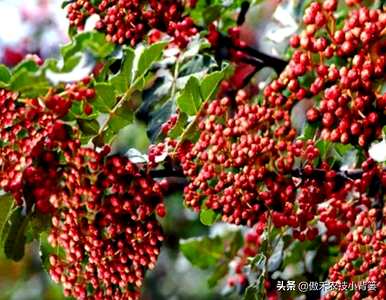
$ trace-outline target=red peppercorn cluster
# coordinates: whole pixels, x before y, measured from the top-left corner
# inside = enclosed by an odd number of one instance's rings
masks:
[[[320,136],[324,139],[345,144],[349,143],[363,147],[367,147],[372,141],[380,137],[386,106],[385,96],[378,92],[381,83],[380,79],[384,78],[386,65],[386,55],[384,38],[386,23],[386,13],[376,9],[370,9],[364,6],[351,10],[347,18],[341,23],[334,17],[334,11],[337,6],[337,1],[314,2],[307,8],[303,19],[305,26],[304,32],[292,37],[290,43],[292,47],[296,49],[285,71],[265,91],[267,101],[273,106],[284,106],[290,109],[299,100],[310,98],[314,99],[317,103],[307,111],[307,122],[320,124],[321,131]]]
[[[178,115],[176,114],[175,114],[171,116],[168,121],[161,126],[161,130],[162,134],[167,135],[170,131],[176,124],[178,119]]]
[[[57,152],[58,143],[67,135],[62,123],[58,121],[55,115],[45,109],[37,99],[19,99],[17,93],[10,92],[3,89],[0,92],[0,138],[1,142],[0,149],[0,188],[13,195],[18,205],[24,205],[28,208],[32,208],[35,203],[37,209],[44,214],[52,211],[52,207],[49,202],[49,195],[57,189],[56,175],[58,167],[59,159]]]
[[[223,221],[238,224],[246,224],[251,227],[258,221],[261,214],[270,208],[275,212],[271,215],[276,226],[291,225],[297,228],[298,222],[297,213],[293,204],[296,199],[296,187],[292,177],[292,171],[295,165],[295,159],[300,159],[306,163],[311,162],[319,156],[319,152],[312,142],[295,141],[296,131],[292,128],[288,111],[274,108],[267,108],[250,102],[249,96],[245,90],[239,90],[235,98],[225,97],[213,101],[207,105],[199,116],[198,127],[200,131],[199,140],[193,145],[186,145],[180,148],[181,163],[185,174],[191,181],[184,191],[185,203],[198,211],[203,205],[220,213]],[[230,109],[235,105],[235,110]]]
[[[334,282],[344,282],[356,284],[355,292],[350,296],[346,290],[333,291],[326,295],[323,299],[352,299],[356,300],[363,299],[386,299],[386,228],[385,224],[386,218],[386,211],[377,211],[375,208],[370,210],[362,212],[357,215],[355,222],[355,229],[347,235],[347,242],[344,247],[343,255],[337,263],[330,268],[329,279]],[[359,284],[366,285],[366,287],[361,289]],[[368,284],[373,284],[372,289]]]
[[[228,35],[230,44],[228,49],[229,51],[229,59],[235,62],[239,62],[248,55],[242,50],[247,47],[247,43],[240,38],[241,28],[238,26],[228,28]],[[221,34],[216,25],[213,23],[208,26],[208,31],[207,38],[212,47],[216,49],[217,48],[224,45],[220,45],[221,41]]]
[[[155,217],[155,210],[164,215],[161,186],[126,158],[117,156],[106,157],[107,151],[97,152],[88,148],[81,148],[75,141],[65,149],[64,155],[68,164],[63,172],[63,190],[50,199],[56,211],[52,219],[53,225],[49,240],[53,247],[58,247],[64,250],[63,256],[52,256],[50,273],[52,278],[64,286],[65,295],[81,299],[139,299],[140,290],[146,269],[154,268],[160,249],[160,245],[163,237],[161,228]]]
[[[86,115],[92,114],[93,110],[91,102],[95,97],[95,90],[88,86],[91,78],[87,77],[80,82],[69,84],[65,86],[64,92],[60,93],[54,93],[50,96],[46,97],[45,102],[46,107],[60,117],[64,116],[68,113],[71,108],[74,101],[83,102],[83,110]]]
[[[53,246],[63,250],[64,255],[54,256],[50,259],[52,266],[50,273],[53,279],[63,284],[65,293],[80,299],[139,299],[139,290],[146,270],[155,266],[163,237],[161,228],[155,216],[157,213],[161,218],[166,214],[162,193],[165,185],[154,182],[145,169],[140,169],[125,157],[117,156],[109,156],[109,146],[98,152],[92,149],[82,147],[77,137],[77,130],[72,130],[59,119],[65,111],[48,110],[44,103],[34,99],[19,99],[17,93],[0,90],[0,162],[1,166],[0,179],[0,188],[13,195],[18,205],[24,205],[30,212],[35,207],[39,212],[52,214],[52,227],[49,240]],[[93,90],[72,86],[67,88],[68,101],[83,100],[93,94]],[[53,101],[51,96],[46,102]]]
[[[68,5],[68,16],[71,26],[75,26],[79,28],[83,27],[87,18],[94,14],[99,15],[100,19],[96,26],[97,29],[106,33],[108,40],[118,44],[127,44],[134,46],[143,40],[152,28],[158,33],[152,32],[152,36],[151,41],[154,42],[157,38],[161,38],[161,33],[165,33],[173,37],[173,43],[182,48],[186,47],[190,37],[198,33],[191,18],[183,16],[184,7],[181,1],[162,0],[162,1],[151,0],[147,1],[131,0],[103,0],[97,5],[93,5],[91,0],[78,0]]]

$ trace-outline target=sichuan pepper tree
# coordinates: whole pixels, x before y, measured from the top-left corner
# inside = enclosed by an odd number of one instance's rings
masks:
[[[98,1],[79,0],[64,2],[70,24],[71,42],[62,47],[60,61],[30,57],[11,70],[0,66],[0,136],[0,178],[2,210],[7,211],[1,223],[1,243],[6,257],[17,261],[23,258],[25,243],[40,239],[42,262],[53,280],[61,284],[65,295],[80,299],[139,299],[146,271],[155,267],[162,243],[169,233],[162,230],[162,219],[167,213],[168,195],[180,189],[185,206],[198,213],[202,223],[208,226],[221,222],[237,225],[238,229],[219,235],[180,240],[180,250],[193,265],[214,271],[208,282],[211,287],[225,283],[229,293],[238,293],[246,299],[290,299],[303,294],[309,299],[385,299],[386,235],[385,219],[386,157],[385,126],[386,16],[382,1],[312,1],[298,4],[299,29],[288,41],[288,61],[265,54],[246,44],[244,23],[249,10],[263,7],[256,1]],[[144,154],[132,149],[124,154],[115,146],[123,128],[136,123],[145,123],[152,144]],[[373,289],[278,290],[278,282],[283,280],[356,284],[372,282]],[[269,68],[277,75],[264,87],[264,69]]]

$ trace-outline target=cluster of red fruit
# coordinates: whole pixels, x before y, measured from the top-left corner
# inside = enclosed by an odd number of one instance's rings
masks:
[[[208,208],[220,213],[223,221],[236,224],[245,224],[251,227],[257,223],[261,214],[268,210],[272,211],[273,222],[278,226],[290,225],[296,229],[300,223],[300,230],[308,230],[306,224],[309,219],[305,214],[310,204],[306,197],[297,197],[296,191],[298,187],[292,177],[296,159],[300,160],[312,168],[312,163],[319,155],[319,151],[312,142],[295,141],[296,131],[291,126],[290,116],[288,111],[282,109],[270,108],[251,103],[250,98],[246,90],[239,90],[234,98],[228,97],[217,99],[206,105],[199,116],[198,127],[200,131],[200,138],[195,144],[185,145],[179,149],[179,153],[184,173],[191,181],[184,191],[185,202],[196,210],[200,210],[203,204]],[[302,184],[306,190],[307,179]]]
[[[55,209],[49,241],[53,246],[62,248],[65,253],[61,256],[52,256],[50,274],[53,279],[63,285],[65,295],[81,299],[139,299],[141,287],[146,269],[154,269],[163,237],[162,230],[153,212],[164,210],[161,186],[126,158],[115,156],[106,157],[107,151],[98,152],[75,145],[64,152],[67,166],[63,172],[64,188],[50,199]]]
[[[235,98],[225,97],[207,104],[199,116],[198,126],[200,130],[200,137],[195,144],[186,143],[178,149],[184,173],[191,180],[184,191],[185,202],[199,212],[203,205],[221,214],[223,221],[238,224],[255,225],[263,212],[270,211],[274,225],[278,227],[288,226],[292,227],[294,237],[301,240],[314,238],[320,233],[315,225],[317,221],[323,222],[326,228],[326,240],[330,235],[340,237],[347,232],[354,223],[356,214],[364,208],[371,208],[372,201],[365,195],[372,181],[383,176],[384,171],[370,160],[366,161],[362,164],[364,172],[359,179],[340,184],[337,172],[324,160],[315,165],[320,156],[319,151],[312,141],[304,142],[296,139],[295,129],[291,127],[289,112],[279,107],[274,108],[252,104],[245,90],[239,90]],[[356,197],[352,196],[352,191],[356,191]],[[350,197],[354,201],[347,201]]]
[[[296,49],[285,71],[266,89],[265,93],[267,100],[271,105],[278,106],[285,105],[290,109],[296,102],[303,99],[310,102],[312,107],[307,111],[307,118],[310,123],[320,123],[320,138],[335,142],[356,144],[365,148],[375,139],[380,137],[384,120],[383,116],[386,109],[386,97],[379,92],[385,72],[386,64],[386,45],[384,39],[386,23],[386,13],[380,10],[372,9],[363,6],[350,12],[341,25],[333,15],[338,1],[325,1],[324,3],[314,2],[307,8],[303,19],[306,26],[304,31],[299,35],[293,36],[290,41],[291,46]]]
[[[98,5],[94,5],[91,0],[78,0],[68,5],[68,17],[71,25],[82,29],[88,17],[94,14],[99,15],[100,19],[96,25],[97,29],[107,33],[107,39],[118,44],[127,44],[134,46],[145,38],[151,32],[151,42],[160,39],[164,33],[174,38],[172,42],[182,48],[186,46],[190,37],[198,32],[190,18],[183,16],[184,8],[182,1],[160,0],[162,1],[151,0],[147,1],[131,0],[103,0]]]
[[[36,211],[52,215],[52,227],[49,242],[54,246],[63,250],[63,255],[55,256],[50,259],[52,266],[50,273],[53,279],[62,283],[66,294],[81,299],[139,299],[139,291],[146,269],[154,268],[160,249],[160,244],[163,239],[162,230],[154,214],[164,217],[163,190],[164,186],[157,183],[147,174],[147,170],[138,168],[125,157],[108,155],[110,151],[108,145],[100,151],[80,146],[78,129],[72,129],[60,120],[64,111],[49,110],[43,101],[34,99],[20,99],[16,93],[0,90],[0,162],[1,166],[0,179],[0,188],[13,195],[18,205],[26,207],[28,212]],[[71,97],[82,99],[90,90],[68,89],[73,93]],[[49,96],[47,101],[51,105],[53,96]]]
[[[83,103],[83,110],[86,115],[92,114],[93,110],[91,100],[95,98],[95,89],[88,87],[90,81],[90,77],[86,77],[82,82],[74,83],[66,85],[64,92],[60,93],[53,93],[46,98],[45,103],[46,107],[60,117],[66,116],[72,106],[73,102],[78,101]]]
[[[347,291],[343,290],[339,291],[333,291],[323,298],[327,300],[334,299],[352,299],[357,300],[369,297],[369,299],[386,299],[386,279],[385,275],[386,265],[386,226],[384,222],[386,219],[386,210],[380,211],[371,208],[371,210],[362,212],[356,217],[355,224],[355,229],[347,235],[347,242],[344,244],[343,255],[337,263],[330,268],[330,276],[331,281],[348,282],[355,284],[355,292],[350,296]],[[360,288],[360,284],[367,286]],[[370,284],[374,285],[371,288]]]
[[[225,222],[259,227],[261,218],[268,209],[275,227],[289,226],[293,228],[293,236],[299,240],[312,239],[322,233],[322,241],[327,242],[331,236],[343,245],[349,241],[348,251],[356,250],[356,259],[365,251],[369,250],[365,265],[358,271],[347,259],[347,251],[342,261],[331,269],[330,280],[353,281],[358,275],[369,274],[367,279],[378,283],[377,291],[369,294],[384,299],[384,272],[381,268],[385,263],[384,223],[386,219],[381,209],[374,209],[378,201],[368,193],[375,181],[385,186],[385,171],[371,159],[365,160],[361,166],[363,172],[356,175],[356,179],[349,179],[332,168],[328,162],[322,160],[317,149],[312,141],[304,142],[297,139],[298,133],[292,126],[289,114],[299,100],[309,101],[312,107],[307,113],[309,123],[316,123],[321,128],[316,133],[315,140],[322,139],[345,144],[350,143],[362,147],[367,158],[370,143],[380,138],[386,109],[386,97],[380,93],[386,68],[385,44],[382,38],[385,34],[386,14],[380,10],[361,7],[351,11],[340,26],[334,16],[338,1],[332,1],[313,2],[304,15],[305,30],[291,39],[291,45],[296,49],[288,66],[280,76],[265,89],[262,103],[256,104],[246,89],[238,91],[236,96],[232,96],[232,90],[221,90],[219,98],[205,105],[198,115],[199,138],[196,143],[184,143],[177,149],[185,175],[190,179],[184,191],[185,203],[198,211],[204,206],[218,212]],[[382,214],[377,223],[383,228],[375,230],[359,228],[358,218],[367,215]],[[353,241],[351,228],[364,232],[370,231],[365,243],[358,246],[358,239]],[[248,235],[246,251],[252,250],[252,257],[258,249],[260,240]],[[213,26],[209,35],[210,42],[215,46],[220,36]],[[246,280],[241,270],[243,263],[242,258],[238,267],[238,278],[231,278],[241,284]],[[370,249],[370,240],[376,243],[375,249]],[[232,38],[237,41],[237,30]],[[376,259],[371,258],[374,250]],[[245,47],[241,42],[239,49]],[[237,55],[232,59],[237,61]]]
[[[57,187],[56,177],[59,158],[56,151],[58,143],[63,137],[64,134],[62,124],[58,122],[56,116],[50,112],[47,112],[43,105],[37,99],[18,99],[18,94],[4,90],[0,90],[0,137],[1,141],[0,150],[0,188],[13,195],[18,205],[23,205],[30,209],[36,203],[36,207],[40,212],[47,213],[52,211],[52,207],[49,202],[49,197],[51,193],[55,191]]]

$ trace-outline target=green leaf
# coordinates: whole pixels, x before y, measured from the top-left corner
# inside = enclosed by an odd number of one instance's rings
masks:
[[[258,297],[258,290],[256,286],[249,286],[246,290],[244,295],[243,300],[261,300]]]
[[[228,263],[221,263],[219,264],[218,264],[214,271],[208,280],[208,284],[209,288],[212,288],[216,286],[219,281],[227,275],[229,271],[229,267]]]
[[[302,131],[301,137],[299,137],[303,140],[308,140],[313,139],[316,132],[319,126],[318,125],[320,124],[314,123],[309,123],[307,122]]]
[[[344,157],[347,153],[351,151],[355,151],[355,147],[353,145],[349,144],[333,143],[332,146],[332,150],[334,154],[338,156],[338,158],[340,158]]]
[[[217,89],[218,86],[221,81],[224,78],[225,70],[221,71],[218,71],[211,73],[202,79],[200,88],[201,94],[203,101],[205,101],[211,98]]]
[[[66,65],[66,62],[77,53],[83,52],[86,50],[90,51],[94,57],[104,58],[111,54],[114,51],[115,47],[113,44],[107,41],[104,34],[100,32],[93,31],[91,32],[83,32],[78,34],[73,37],[71,42],[63,46],[60,51],[64,61],[64,65]]]
[[[45,95],[48,91],[49,87],[49,83],[46,78],[41,75],[35,74],[24,69],[13,75],[10,81],[10,87],[12,91],[16,91],[21,93],[25,96],[34,98],[40,96]]]
[[[26,230],[29,220],[27,216],[23,214],[23,208],[19,207],[13,211],[8,220],[6,224],[5,228],[3,232],[4,236],[1,238],[4,242],[4,252],[7,258],[15,261],[19,261],[23,258],[24,254],[26,239]]]
[[[221,16],[222,8],[224,6],[220,5],[216,4],[217,5],[212,5],[207,7],[203,12],[203,18],[205,23],[208,24],[209,24],[216,20]]]
[[[112,117],[110,118],[107,129],[103,134],[104,134],[104,142],[107,143],[111,143],[116,137],[120,130],[129,125],[133,122],[134,116],[132,109],[126,104],[124,103],[121,107],[117,109]]]
[[[100,127],[98,121],[94,119],[95,120],[90,120],[78,119],[77,122],[78,126],[82,133],[88,136],[90,136],[97,135],[99,131]]]
[[[184,131],[185,128],[188,121],[188,116],[184,113],[182,112],[181,111],[177,122],[173,128],[170,131],[168,135],[170,137],[174,139],[178,138]]]
[[[225,30],[231,26],[235,26],[236,22],[235,13],[240,7],[245,0],[231,0],[227,1],[221,0],[213,0],[209,1],[205,0],[198,0],[194,8],[188,9],[188,13],[190,17],[194,20],[196,24],[207,27],[208,24],[217,19],[219,19],[222,29]]]
[[[155,43],[150,46],[149,46],[143,50],[143,51],[140,55],[138,62],[137,70],[135,75],[135,79],[137,79],[145,75],[145,74],[157,60],[159,60],[162,55],[164,49],[168,44],[168,42],[164,41],[156,43]]]
[[[217,236],[212,238],[208,237],[193,238],[186,240],[180,240],[180,250],[184,255],[193,265],[203,269],[207,269],[211,266],[214,266],[223,255],[224,249],[223,242],[221,237]]]
[[[186,85],[185,88],[178,98],[177,100],[177,104],[181,111],[182,111],[191,116],[196,115],[199,110],[202,103],[202,100],[200,92],[200,86],[199,82],[197,78],[193,76],[191,76]]]
[[[239,231],[235,231],[231,233],[230,232],[231,239],[230,243],[229,250],[226,254],[229,259],[233,259],[244,244],[244,239],[242,233]]]
[[[135,54],[133,49],[129,48],[127,48],[124,52],[124,60],[121,67],[120,71],[110,79],[110,82],[119,94],[122,94],[126,92],[131,84],[133,80],[132,81],[133,75],[132,77],[133,66]]]
[[[8,230],[8,224],[10,216],[11,216],[14,209],[14,200],[12,196],[8,194],[2,194],[0,197],[0,241],[1,249],[3,246],[3,240],[6,235],[6,230]]]
[[[49,271],[50,267],[49,258],[52,254],[56,255],[60,257],[64,257],[65,255],[64,251],[63,249],[59,247],[55,248],[50,245],[48,241],[49,232],[45,231],[44,231],[40,234],[39,239],[39,246],[40,258],[43,266],[46,271]]]
[[[102,82],[104,83],[96,83],[95,86],[96,93],[97,97],[93,103],[94,108],[95,108],[100,112],[109,113],[116,102],[116,95],[114,87],[111,84]]]
[[[133,122],[133,113],[129,106],[125,105],[124,105],[118,109],[115,114],[111,119],[110,124],[109,124],[111,129],[115,132],[117,132],[128,125]]]
[[[30,59],[29,59],[21,61],[18,65],[17,65],[14,67],[12,72],[14,76],[15,75],[19,73],[19,72],[26,71],[30,72],[35,73],[39,70],[39,67],[35,61]]]
[[[86,39],[84,42],[83,47],[86,49],[90,50],[91,52],[95,57],[104,58],[110,55],[114,51],[115,47],[116,46],[112,43],[107,41],[106,37],[103,33],[97,32],[92,32],[92,35],[90,39]]]
[[[321,140],[317,142],[315,146],[319,149],[322,160],[324,160],[328,157],[329,153],[332,143],[329,141]]]
[[[11,74],[8,68],[4,65],[0,64],[0,82],[4,83],[8,83],[10,81],[11,75]]]
[[[200,219],[201,223],[207,226],[209,226],[213,225],[218,218],[218,214],[212,210],[210,209],[202,209],[200,213]]]
[[[50,228],[51,222],[50,218],[47,218],[47,215],[38,213],[37,213],[32,216],[31,217],[26,230],[26,234],[27,242],[31,242],[36,239],[38,240],[42,232],[46,231]]]
[[[198,78],[200,73],[204,73],[205,74],[218,67],[218,65],[212,56],[198,54],[192,58],[186,63],[182,65],[179,71],[178,75],[181,81],[181,78],[186,77],[190,75],[196,75]]]

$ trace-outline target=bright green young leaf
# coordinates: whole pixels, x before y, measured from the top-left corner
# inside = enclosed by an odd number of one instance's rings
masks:
[[[137,71],[136,69],[135,79],[137,79],[145,75],[146,72],[150,69],[154,62],[155,62],[161,58],[163,50],[168,44],[168,42],[163,41],[161,42],[155,43],[145,48],[141,54],[138,60]]]
[[[44,95],[48,92],[49,87],[49,83],[45,77],[39,74],[35,74],[24,69],[18,72],[14,75],[12,77],[10,81],[10,87],[12,91],[19,92],[23,94],[24,96],[33,98]]]
[[[11,74],[8,68],[5,66],[1,64],[0,65],[0,83],[8,83],[11,77]]]
[[[328,157],[330,152],[332,142],[324,140],[321,140],[316,143],[316,147],[319,149],[321,158],[324,160]]]
[[[207,226],[213,225],[218,217],[218,215],[213,210],[209,209],[202,209],[200,213],[200,219],[201,223]]]
[[[62,47],[60,51],[64,61],[64,64],[66,64],[67,60],[74,56],[76,53],[83,52],[86,50],[90,51],[94,56],[100,58],[104,58],[111,54],[114,51],[115,47],[113,44],[107,41],[104,34],[100,32],[83,32],[78,34],[74,36],[71,42]]]
[[[203,269],[206,269],[214,265],[223,257],[224,247],[221,237],[217,236],[213,238],[207,237],[193,238],[186,240],[182,240],[180,243],[180,249],[184,255],[193,265]]]
[[[107,83],[96,83],[95,85],[96,95],[96,99],[97,100],[93,101],[93,106],[100,112],[109,113],[116,102],[116,94],[114,88],[111,84]]]
[[[39,67],[35,61],[30,59],[29,59],[21,61],[18,65],[17,65],[13,68],[12,73],[13,75],[17,75],[19,72],[26,71],[30,72],[35,73],[39,71]]]
[[[115,47],[115,45],[107,41],[105,35],[99,32],[92,32],[92,38],[84,40],[84,45],[85,49],[88,49],[93,55],[97,57],[104,58],[110,55],[114,51]]]
[[[332,152],[334,157],[338,159],[340,159],[344,157],[348,152],[355,151],[355,147],[353,145],[349,144],[333,143],[331,149],[332,147]]]
[[[242,2],[246,0],[231,0],[227,1],[219,0],[213,0],[209,1],[205,0],[198,0],[194,8],[189,10],[189,15],[192,17],[196,24],[203,26],[207,25],[217,18],[221,18],[222,28],[226,30],[229,26],[234,26],[236,22],[235,23],[234,11],[240,7]]]
[[[193,76],[191,76],[185,87],[185,88],[180,95],[177,100],[177,104],[181,111],[185,112],[187,114],[192,116],[196,114],[199,110],[202,103],[202,100],[200,92],[200,86],[199,82],[197,78]]]
[[[200,88],[201,94],[203,101],[205,101],[211,98],[214,94],[219,84],[224,77],[224,75],[225,71],[217,71],[212,73],[211,73],[202,79]]]
[[[129,125],[133,122],[134,117],[133,110],[126,104],[128,103],[124,103],[121,107],[116,110],[109,120],[107,126],[106,130],[103,133],[103,137],[104,143],[111,143],[116,137],[120,130]]]

